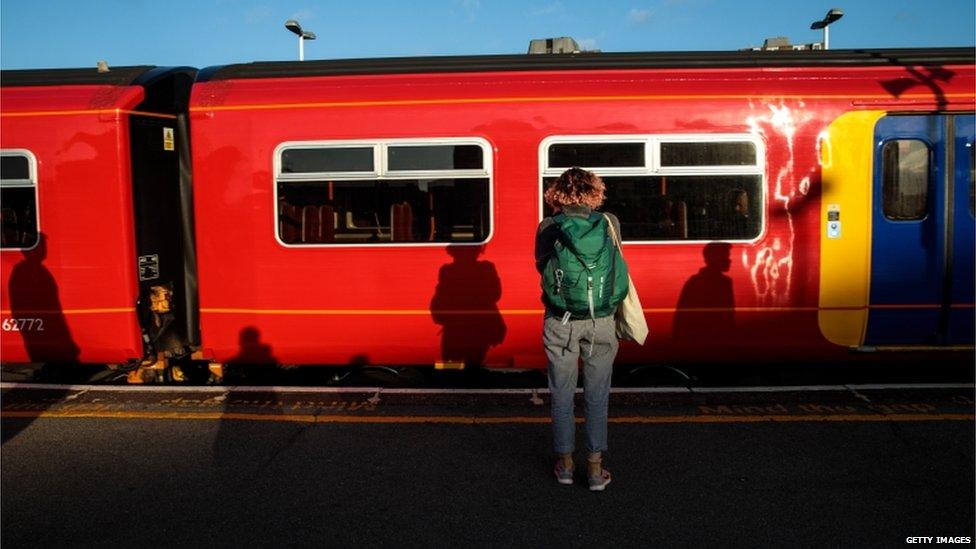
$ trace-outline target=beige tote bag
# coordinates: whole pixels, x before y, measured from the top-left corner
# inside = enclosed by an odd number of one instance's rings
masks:
[[[618,307],[615,315],[616,333],[618,339],[631,340],[643,346],[649,331],[639,297],[631,277],[628,274],[629,286],[628,294]],[[623,258],[621,243],[611,220],[604,214],[615,242]]]

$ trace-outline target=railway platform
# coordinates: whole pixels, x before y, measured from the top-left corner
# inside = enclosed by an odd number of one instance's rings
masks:
[[[543,389],[428,389],[241,386],[177,387],[2,383],[2,512],[4,546],[92,545],[269,546],[622,546],[626,547],[831,546],[900,547],[911,537],[974,538],[974,404],[972,383],[876,384],[764,387],[704,387],[616,388],[611,396],[608,465],[615,477],[604,493],[589,493],[581,469],[573,486],[558,485],[552,477],[547,392]]]

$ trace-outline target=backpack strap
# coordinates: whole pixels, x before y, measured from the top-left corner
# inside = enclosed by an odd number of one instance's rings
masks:
[[[609,231],[620,255],[621,260],[625,261],[622,250],[621,242],[613,223],[607,214],[603,213],[603,217],[605,218],[609,228]],[[611,283],[613,289],[610,291],[614,291],[616,282],[615,277],[614,278]],[[616,267],[616,257],[614,257],[614,270]]]
[[[616,245],[620,251],[622,257],[622,248],[620,239],[616,232],[613,224],[610,218],[604,212],[603,216],[606,220],[609,226],[609,230]]]

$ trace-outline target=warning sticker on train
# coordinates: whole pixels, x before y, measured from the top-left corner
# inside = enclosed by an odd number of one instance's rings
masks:
[[[165,127],[163,129],[163,147],[165,151],[175,151],[175,145],[174,132],[173,128]]]
[[[840,206],[836,204],[829,204],[828,207],[827,234],[827,238],[832,239],[839,239],[841,236]]]
[[[151,280],[159,278],[159,260],[157,254],[139,256],[138,260],[139,270],[139,277],[140,281]]]

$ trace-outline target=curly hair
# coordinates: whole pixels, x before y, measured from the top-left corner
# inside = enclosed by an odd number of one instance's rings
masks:
[[[565,206],[574,205],[583,205],[595,210],[602,205],[605,199],[605,184],[599,176],[591,172],[577,167],[573,167],[567,170],[548,186],[544,193],[544,201],[557,212]]]

